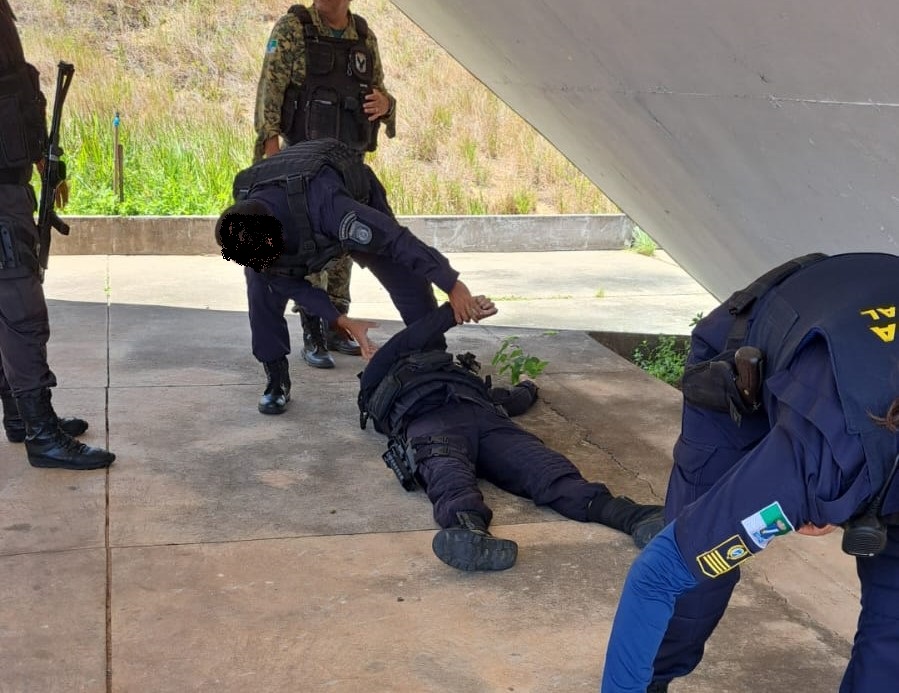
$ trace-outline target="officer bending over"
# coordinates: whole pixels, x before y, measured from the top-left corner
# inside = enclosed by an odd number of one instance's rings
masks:
[[[48,311],[41,283],[43,268],[39,265],[37,247],[39,235],[34,219],[36,200],[30,181],[34,164],[40,162],[47,137],[45,99],[40,90],[37,70],[25,61],[13,13],[6,0],[0,0],[0,397],[2,401],[4,431],[11,442],[24,442],[29,464],[38,467],[55,467],[79,470],[108,467],[116,456],[105,450],[84,445],[72,437],[84,433],[88,427],[87,421],[75,418],[58,419],[51,404],[51,388],[56,385],[56,379],[47,362],[47,342],[49,338]]]
[[[688,674],[701,660],[705,643],[724,612],[744,561],[763,550],[774,537],[793,531],[814,536],[843,525],[843,551],[857,557],[862,607],[852,653],[840,689],[841,693],[893,691],[899,678],[899,488],[895,475],[899,435],[899,342],[895,338],[899,297],[899,257],[890,254],[856,253],[833,256],[809,255],[779,266],[733,296],[696,325],[683,381],[683,431],[676,444],[665,509],[669,523],[630,567],[607,649],[602,688],[603,693],[665,691],[671,678]]]
[[[376,352],[360,377],[359,404],[363,428],[370,417],[378,431],[390,436],[390,448],[384,458],[408,491],[421,484],[433,505],[435,521],[443,528],[434,537],[432,547],[438,558],[449,565],[464,571],[503,570],[515,564],[518,547],[514,541],[493,537],[487,529],[493,516],[478,487],[478,476],[502,489],[550,507],[568,518],[584,522],[597,522],[630,534],[640,548],[663,526],[661,505],[640,505],[627,498],[613,496],[604,484],[588,482],[565,456],[545,446],[541,440],[509,419],[509,415],[525,412],[537,397],[537,388],[527,381],[510,390],[490,387],[468,367],[474,367],[472,355],[459,358],[466,366],[455,364],[446,349],[445,332],[457,323],[452,306],[446,303],[396,334]],[[481,318],[497,313],[494,304],[483,296],[477,296]]]
[[[214,233],[225,257],[245,266],[253,355],[263,364],[268,380],[257,409],[264,414],[282,414],[291,396],[287,357],[290,352],[289,330],[284,314],[289,298],[359,343],[364,357],[369,358],[375,349],[366,335],[372,322],[350,318],[331,303],[325,290],[312,286],[305,276],[326,268],[337,259],[347,254],[372,272],[388,292],[403,321],[408,324],[437,307],[431,283],[447,293],[457,322],[481,319],[479,306],[446,257],[414,236],[408,229],[399,225],[387,201],[385,190],[370,168],[361,161],[357,153],[335,139],[325,139],[297,143],[237,174],[234,184],[235,203],[221,214]]]

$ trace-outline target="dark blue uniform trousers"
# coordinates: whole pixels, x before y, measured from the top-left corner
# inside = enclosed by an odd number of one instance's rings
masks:
[[[883,553],[875,557],[857,559],[857,570],[861,585],[861,611],[851,657],[840,688],[840,693],[877,693],[896,689],[899,684],[899,613],[899,527],[889,527],[887,547]]]
[[[769,432],[769,422],[764,412],[745,416],[739,428],[727,413],[697,408],[684,402],[682,430],[673,450],[674,465],[667,490],[665,508],[666,520],[670,522],[684,507],[702,495],[729,470]],[[675,610],[654,662],[654,680],[668,680],[691,672],[702,658],[705,643],[722,616],[740,576],[738,567],[714,580],[704,581],[676,601]],[[712,359],[723,351],[733,319],[725,308],[719,307],[697,325],[693,332],[688,365]]]
[[[587,506],[597,494],[609,492],[603,484],[588,482],[566,457],[548,447],[537,437],[521,428],[507,417],[475,402],[448,403],[411,421],[406,429],[409,441],[422,437],[448,437],[454,452],[421,460],[416,472],[432,504],[435,521],[444,528],[457,524],[456,513],[468,511],[482,515],[489,525],[493,513],[485,503],[478,485],[478,476],[511,493],[533,500],[535,504],[548,506],[568,518],[587,522]]]

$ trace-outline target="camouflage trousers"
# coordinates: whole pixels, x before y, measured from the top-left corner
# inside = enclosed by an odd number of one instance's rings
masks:
[[[326,291],[332,303],[343,315],[348,313],[351,300],[350,295],[350,284],[353,262],[351,257],[347,255],[338,259],[330,269],[309,275],[305,278],[313,285]]]

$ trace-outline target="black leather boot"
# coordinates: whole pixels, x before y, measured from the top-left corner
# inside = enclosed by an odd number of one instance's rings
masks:
[[[303,337],[304,347],[302,351],[302,356],[306,363],[312,367],[326,369],[335,368],[335,363],[332,356],[328,353],[323,326],[323,320],[317,317],[307,315],[305,311],[299,310],[303,328]]]
[[[483,517],[473,512],[457,512],[458,524],[440,531],[435,536],[432,542],[432,548],[436,556],[445,563],[455,568],[465,571],[504,570],[513,566],[517,558],[517,544],[511,540],[494,538],[487,529],[487,524]]]
[[[353,356],[358,356],[362,354],[361,346],[350,336],[346,334],[343,330],[328,328],[326,336],[326,345],[327,349],[343,354]],[[348,312],[348,308],[338,307],[339,312],[345,316]]]
[[[634,544],[639,548],[644,548],[655,535],[665,527],[664,512],[662,505],[647,505],[639,504],[625,496],[612,496],[607,492],[599,493],[591,502],[587,510],[589,520],[600,523],[631,535]]]
[[[64,432],[59,425],[59,421],[50,403],[50,389],[43,388],[16,397],[16,403],[26,430],[25,446],[29,463],[34,467],[85,470],[109,467],[115,459],[115,455],[104,449],[87,446]]]
[[[3,409],[3,424],[7,438],[10,442],[19,443],[24,441],[26,437],[25,425],[19,414],[15,399],[11,393],[1,393],[0,397]],[[82,419],[74,417],[58,418],[59,427],[68,435],[74,437],[82,435],[88,428],[88,422]]]
[[[275,415],[282,414],[286,409],[287,404],[290,400],[290,391],[291,385],[287,358],[283,357],[278,360],[262,363],[267,377],[267,386],[258,403],[258,409],[262,414]]]

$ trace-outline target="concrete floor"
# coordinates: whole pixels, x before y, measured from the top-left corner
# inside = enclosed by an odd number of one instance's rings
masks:
[[[51,309],[50,359],[60,381],[53,400],[60,414],[77,413],[92,422],[84,442],[109,446],[119,457],[108,473],[31,469],[20,446],[0,442],[0,692],[285,691],[376,692],[566,692],[598,690],[606,642],[622,581],[636,552],[628,537],[602,526],[576,523],[483,484],[494,513],[493,533],[519,542],[519,563],[503,573],[466,574],[445,566],[430,552],[435,526],[424,494],[404,492],[380,459],[384,440],[372,430],[360,431],[355,400],[359,360],[338,355],[334,371],[311,370],[293,356],[294,401],[282,417],[262,417],[255,409],[264,374],[251,356],[241,271],[217,257],[52,257],[46,287]],[[487,364],[505,337],[516,334],[525,351],[550,362],[539,381],[542,400],[519,421],[572,459],[587,476],[643,502],[662,501],[679,423],[680,395],[588,337],[588,329],[687,333],[690,319],[716,303],[672,262],[619,251],[571,253],[450,254],[472,291],[499,297],[500,316],[450,332],[452,349],[473,351]],[[671,687],[676,692],[835,691],[847,659],[857,612],[858,589],[852,561],[839,551],[839,537],[780,539],[750,565],[698,671]],[[382,320],[374,335],[382,342],[400,327],[366,271],[355,271],[353,315]]]

